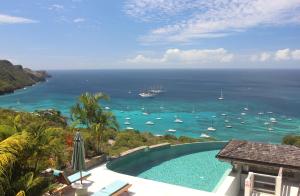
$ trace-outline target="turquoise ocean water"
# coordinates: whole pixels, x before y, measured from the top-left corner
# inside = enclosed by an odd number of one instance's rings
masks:
[[[155,134],[165,134],[168,129],[176,130],[175,136],[183,135],[197,137],[204,133],[222,140],[226,140],[234,138],[270,142],[280,142],[283,136],[287,134],[300,134],[300,70],[150,70],[99,70],[97,71],[50,71],[53,77],[46,82],[17,91],[13,94],[0,96],[0,107],[18,110],[31,111],[38,109],[54,108],[62,111],[64,115],[69,116],[69,108],[75,103],[76,97],[85,92],[105,92],[111,96],[111,100],[102,105],[110,108],[116,115],[122,128],[129,126],[142,131],[149,131]],[[166,92],[154,98],[148,99],[138,97],[140,91],[152,86],[162,86]],[[221,101],[217,100],[222,88],[225,100]],[[212,132],[206,130],[211,125],[212,121],[216,131]],[[174,123],[175,117],[180,118],[184,123]],[[146,121],[153,121],[155,125],[146,125]],[[125,118],[129,118],[130,125],[125,125]],[[271,122],[270,118],[275,118],[276,122]],[[229,124],[233,128],[226,128]]]

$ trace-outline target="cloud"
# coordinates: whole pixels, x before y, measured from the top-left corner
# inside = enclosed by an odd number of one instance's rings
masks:
[[[12,16],[10,15],[0,14],[0,24],[21,24],[32,23],[36,23],[39,22],[31,19],[30,19],[22,17]]]
[[[284,49],[276,51],[275,56],[275,60],[289,60],[290,58],[290,49],[286,48],[288,49]]]
[[[64,8],[64,6],[60,4],[54,4],[52,5],[47,9],[57,11],[65,9]]]
[[[266,52],[262,52],[261,54],[257,55],[252,55],[250,59],[252,61],[257,61],[264,62],[270,59],[272,55],[270,54],[272,53]]]
[[[77,18],[72,21],[75,23],[80,23],[85,22],[85,19],[83,18]]]
[[[153,57],[147,57],[141,54],[140,54],[133,58],[127,59],[128,64],[129,63],[140,64],[140,63],[147,64],[169,64],[190,65],[204,64],[217,63],[226,63],[231,62],[234,57],[234,55],[228,52],[224,49],[223,48],[213,49],[204,49],[198,50],[200,49],[182,50],[178,49],[174,48],[176,49],[168,49],[159,57],[151,58]]]
[[[212,0],[208,1],[198,0],[127,0],[125,4],[125,11],[128,15],[143,21],[163,20],[172,21],[176,21],[152,30],[140,39],[144,42],[187,42],[196,38],[208,38],[225,36],[261,25],[278,25],[294,23],[300,23],[300,0],[272,0],[271,4],[269,0]]]
[[[277,61],[281,61],[286,60],[284,61],[291,60],[300,60],[300,50],[298,49],[290,50],[292,49],[287,48],[285,49],[280,49],[276,51],[270,52],[263,52],[259,54],[255,54],[250,56],[250,60],[254,62],[258,62],[256,61],[262,62],[271,61],[269,60]]]
[[[291,52],[291,54],[292,58],[296,60],[300,60],[300,50],[295,50]]]

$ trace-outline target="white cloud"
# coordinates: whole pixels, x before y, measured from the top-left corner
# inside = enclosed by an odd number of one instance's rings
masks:
[[[158,19],[162,19],[167,20],[169,17],[174,23],[170,24],[151,30],[148,35],[144,36],[141,40],[145,42],[156,42],[160,41],[175,42],[187,42],[194,38],[207,38],[225,36],[234,32],[239,32],[246,29],[260,25],[278,25],[292,23],[300,23],[300,0],[272,0],[272,3],[268,0],[212,0],[208,1],[198,0],[127,0],[125,7],[125,12],[131,16],[146,21]]]
[[[52,5],[47,9],[57,11],[65,9],[64,8],[64,6],[60,4],[54,4]]]
[[[275,60],[286,60],[290,59],[290,49],[286,48],[288,49],[285,49],[279,50],[275,52]]]
[[[83,18],[77,18],[72,21],[75,23],[80,23],[85,22],[85,19]]]
[[[22,17],[13,16],[2,14],[0,14],[0,24],[17,24],[32,23],[36,23],[37,21],[30,19]]]
[[[147,57],[141,54],[140,54],[135,57],[131,59],[127,59],[128,64],[129,63],[133,63],[137,64],[141,63],[148,64],[165,64],[194,65],[201,64],[222,63],[226,63],[231,62],[234,57],[234,55],[228,52],[224,49],[223,48],[215,49],[206,49],[198,50],[200,49],[182,50],[178,49],[174,48],[176,49],[168,49],[159,57],[151,58],[153,57]]]
[[[300,60],[300,50],[295,50],[293,51],[292,51],[291,55],[293,59],[298,60]]]
[[[300,50],[298,49],[292,50],[288,48],[284,49],[280,49],[276,51],[270,52],[263,52],[259,54],[255,54],[250,56],[250,60],[254,62],[261,61],[259,62],[264,62],[272,60],[279,61],[281,61],[286,60],[284,61],[291,60],[300,60]]]

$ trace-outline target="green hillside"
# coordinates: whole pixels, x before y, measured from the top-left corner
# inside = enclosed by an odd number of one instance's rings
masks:
[[[24,68],[20,65],[14,65],[10,62],[6,60],[0,60],[0,94],[10,93],[14,92],[14,90],[18,89],[23,88],[26,86],[30,86],[38,82],[45,81],[45,79],[50,76],[44,71],[33,71],[29,69],[25,68]]]

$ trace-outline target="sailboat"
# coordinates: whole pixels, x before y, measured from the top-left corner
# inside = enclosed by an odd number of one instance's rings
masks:
[[[211,126],[212,127],[208,127],[207,130],[210,131],[216,131],[216,127],[215,129],[213,125],[213,121],[212,119]]]
[[[224,100],[223,93],[222,89],[221,88],[221,94],[219,98],[217,99],[220,100]]]

